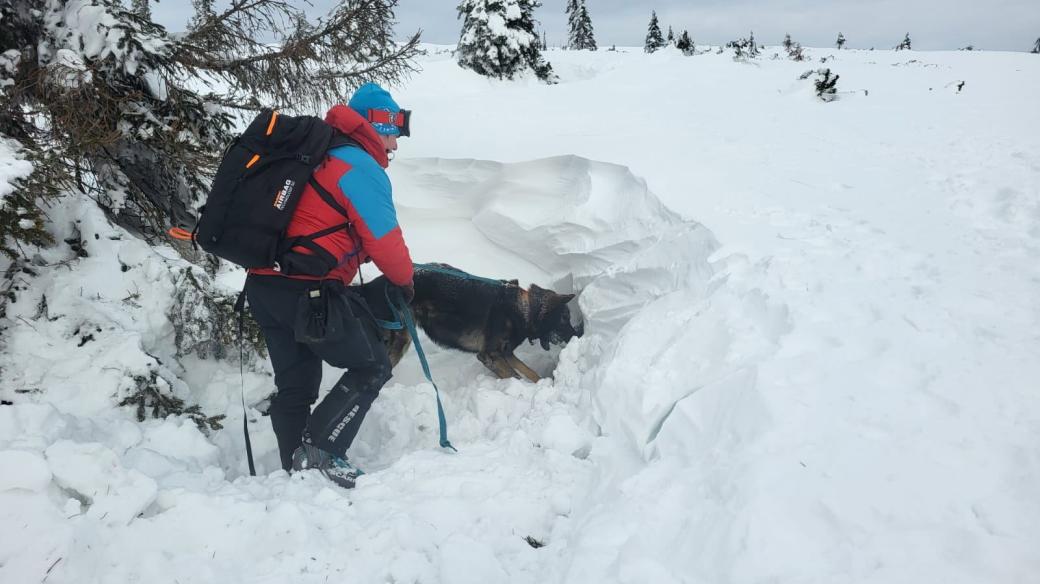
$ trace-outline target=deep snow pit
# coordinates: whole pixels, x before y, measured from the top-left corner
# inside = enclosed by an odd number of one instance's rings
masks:
[[[352,581],[542,581],[546,575],[586,561],[581,552],[603,513],[595,500],[660,456],[696,457],[673,424],[695,425],[706,439],[695,448],[711,450],[711,434],[723,435],[689,398],[704,387],[714,410],[731,408],[734,399],[754,399],[753,360],[783,328],[783,319],[762,296],[723,294],[709,258],[718,247],[710,231],[669,211],[624,167],[568,156],[514,164],[469,160],[417,159],[396,161],[391,169],[401,223],[416,262],[445,262],[475,274],[577,293],[586,335],[550,352],[524,345],[517,354],[547,378],[538,383],[493,377],[474,356],[424,343],[448,416],[450,438],[461,452],[453,455],[437,447],[435,402],[413,351],[406,356],[370,413],[350,454],[367,472],[353,492],[340,491],[316,475],[288,476],[279,469],[269,420],[250,408],[250,424],[260,477],[245,477],[236,363],[174,357],[168,310],[176,270],[187,265],[168,248],[153,249],[131,236],[92,238],[118,232],[89,205],[69,203],[90,246],[106,246],[80,261],[97,263],[93,277],[50,271],[9,310],[14,321],[4,363],[18,362],[17,378],[5,386],[45,388],[0,410],[0,459],[22,467],[22,478],[0,481],[0,501],[4,522],[35,525],[32,538],[0,537],[0,566],[16,581],[36,581],[49,571],[48,582],[125,581],[264,581],[322,582],[348,575]],[[172,392],[212,414],[226,412],[225,426],[207,439],[185,418],[134,422],[132,409],[115,407],[127,376],[154,369]],[[266,362],[259,359],[245,377],[246,401],[259,406],[273,389]],[[124,334],[106,333],[79,347],[63,315],[86,315],[106,332],[115,324]],[[43,293],[49,297],[49,321],[33,311]],[[230,290],[241,285],[241,271],[222,275]],[[334,384],[339,372],[327,368],[323,386]],[[128,287],[136,290],[133,303],[118,303]],[[548,544],[536,553],[526,537]],[[56,365],[71,359],[76,371]],[[738,430],[756,421],[741,418]]]

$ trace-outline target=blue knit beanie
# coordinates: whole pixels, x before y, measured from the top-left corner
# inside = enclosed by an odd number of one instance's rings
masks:
[[[397,114],[401,109],[391,96],[389,92],[375,83],[370,82],[359,87],[349,101],[348,106],[367,120],[369,110],[382,110]],[[390,135],[396,136],[400,134],[399,128],[393,124],[372,122],[372,125],[379,134]]]

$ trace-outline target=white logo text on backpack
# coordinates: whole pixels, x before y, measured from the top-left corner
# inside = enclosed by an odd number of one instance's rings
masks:
[[[284,210],[291,196],[295,186],[295,181],[291,179],[286,179],[282,189],[278,193],[274,201],[273,206],[280,210]]]

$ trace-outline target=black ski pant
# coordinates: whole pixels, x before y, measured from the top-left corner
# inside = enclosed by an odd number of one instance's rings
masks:
[[[376,323],[370,318],[361,317],[371,348],[353,346],[348,342],[302,344],[295,339],[294,325],[299,297],[321,285],[315,281],[296,280],[284,277],[249,275],[245,287],[251,313],[263,331],[274,372],[277,391],[270,404],[269,413],[278,444],[282,467],[289,471],[293,452],[301,445],[305,432],[310,444],[342,458],[357,434],[364,418],[381,389],[391,376],[391,364]],[[386,279],[381,278],[374,283],[350,288],[364,298],[377,319],[393,320],[385,296]],[[318,400],[323,360],[347,366],[347,371],[311,413],[311,406]],[[352,360],[359,353],[365,357]]]

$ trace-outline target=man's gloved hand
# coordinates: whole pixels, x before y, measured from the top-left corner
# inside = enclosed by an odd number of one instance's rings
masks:
[[[412,282],[398,287],[404,300],[407,304],[411,303],[415,295],[414,286]]]

